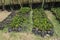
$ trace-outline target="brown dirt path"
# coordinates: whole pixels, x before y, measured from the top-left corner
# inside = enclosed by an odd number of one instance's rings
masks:
[[[54,29],[56,37],[56,40],[60,40],[60,25],[56,19],[56,17],[51,13],[53,12],[49,11],[46,10],[45,12],[48,18],[52,23],[54,25]]]
[[[0,11],[0,22],[1,22],[8,17],[11,13],[12,12],[4,11]]]

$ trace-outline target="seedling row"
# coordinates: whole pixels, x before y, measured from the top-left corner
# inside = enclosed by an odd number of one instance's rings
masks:
[[[33,26],[34,24],[33,31],[36,35],[37,34],[41,35],[43,37],[47,34],[51,35],[52,36],[54,31],[53,30],[53,25],[52,24],[47,17],[43,9],[39,8],[41,9],[34,9],[33,12],[34,10],[33,15],[33,24],[34,22]]]

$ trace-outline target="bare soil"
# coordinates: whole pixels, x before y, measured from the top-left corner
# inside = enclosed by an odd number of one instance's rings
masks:
[[[8,17],[11,13],[12,12],[4,11],[0,11],[0,22],[1,22]]]

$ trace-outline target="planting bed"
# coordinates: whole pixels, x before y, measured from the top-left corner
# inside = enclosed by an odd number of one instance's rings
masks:
[[[15,15],[16,14],[15,11],[12,11],[10,15],[4,20],[1,22],[0,23],[0,30],[4,29],[5,25],[8,25],[11,21],[11,20]]]
[[[4,28],[5,25],[7,25],[8,29],[8,32],[15,32],[28,31],[26,30],[31,31],[29,30],[30,28],[30,22],[31,24],[30,20],[31,19],[29,19],[31,15],[30,14],[31,9],[28,7],[24,7],[22,8],[17,12],[13,11],[11,14],[11,16],[10,14],[8,18],[6,18],[1,24],[3,25],[0,25],[2,28],[1,29]],[[41,35],[43,38],[46,34],[50,34],[48,35],[53,36],[54,31],[53,27],[54,28],[52,24],[47,17],[43,9],[41,8],[36,8],[38,9],[33,9],[32,18],[31,17],[32,20],[31,21],[33,21],[32,30],[33,33],[36,34]],[[2,26],[3,26],[3,27],[2,27]]]
[[[53,36],[54,30],[53,29],[53,25],[52,24],[46,16],[43,9],[33,9],[33,24],[34,26],[32,30],[33,33],[40,35],[43,37],[47,34],[50,34],[48,35]]]
[[[60,24],[60,8],[51,8],[51,10],[56,17],[56,18],[59,22]]]
[[[15,15],[14,17],[9,25],[10,25],[9,29],[8,30],[9,32],[14,31],[19,32],[23,30],[26,30],[24,29],[29,27],[27,26],[29,23],[29,16],[30,8],[26,7],[22,7],[24,8],[21,8],[17,14],[16,13],[16,17]]]

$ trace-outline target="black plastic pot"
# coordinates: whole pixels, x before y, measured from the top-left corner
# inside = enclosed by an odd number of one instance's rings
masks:
[[[42,34],[42,30],[38,30],[38,35],[41,35]]]
[[[36,28],[35,33],[36,34],[38,34],[38,28]]]
[[[17,28],[15,27],[14,26],[13,31],[16,31],[17,33]]]
[[[46,31],[42,31],[41,37],[42,37],[46,36],[47,32]]]
[[[0,24],[0,30],[3,30],[4,28],[4,26]]]
[[[20,27],[14,27],[13,26],[12,31],[18,32],[22,31],[22,28]]]
[[[38,34],[38,28],[33,28],[32,31],[34,34]]]
[[[52,29],[48,30],[47,34],[50,34],[48,35],[53,36],[54,31],[55,30]]]
[[[32,31],[34,34],[39,35],[42,37],[44,37],[47,33],[47,31],[40,30],[37,28],[33,28]]]
[[[5,27],[0,27],[0,30],[3,30],[4,28]]]
[[[5,27],[0,27],[0,30],[3,30],[4,28]]]
[[[13,28],[8,28],[8,32],[12,32],[13,30]]]
[[[36,28],[33,28],[32,31],[34,34],[36,30]]]
[[[18,27],[17,30],[19,32],[23,31],[22,30],[22,27]]]

